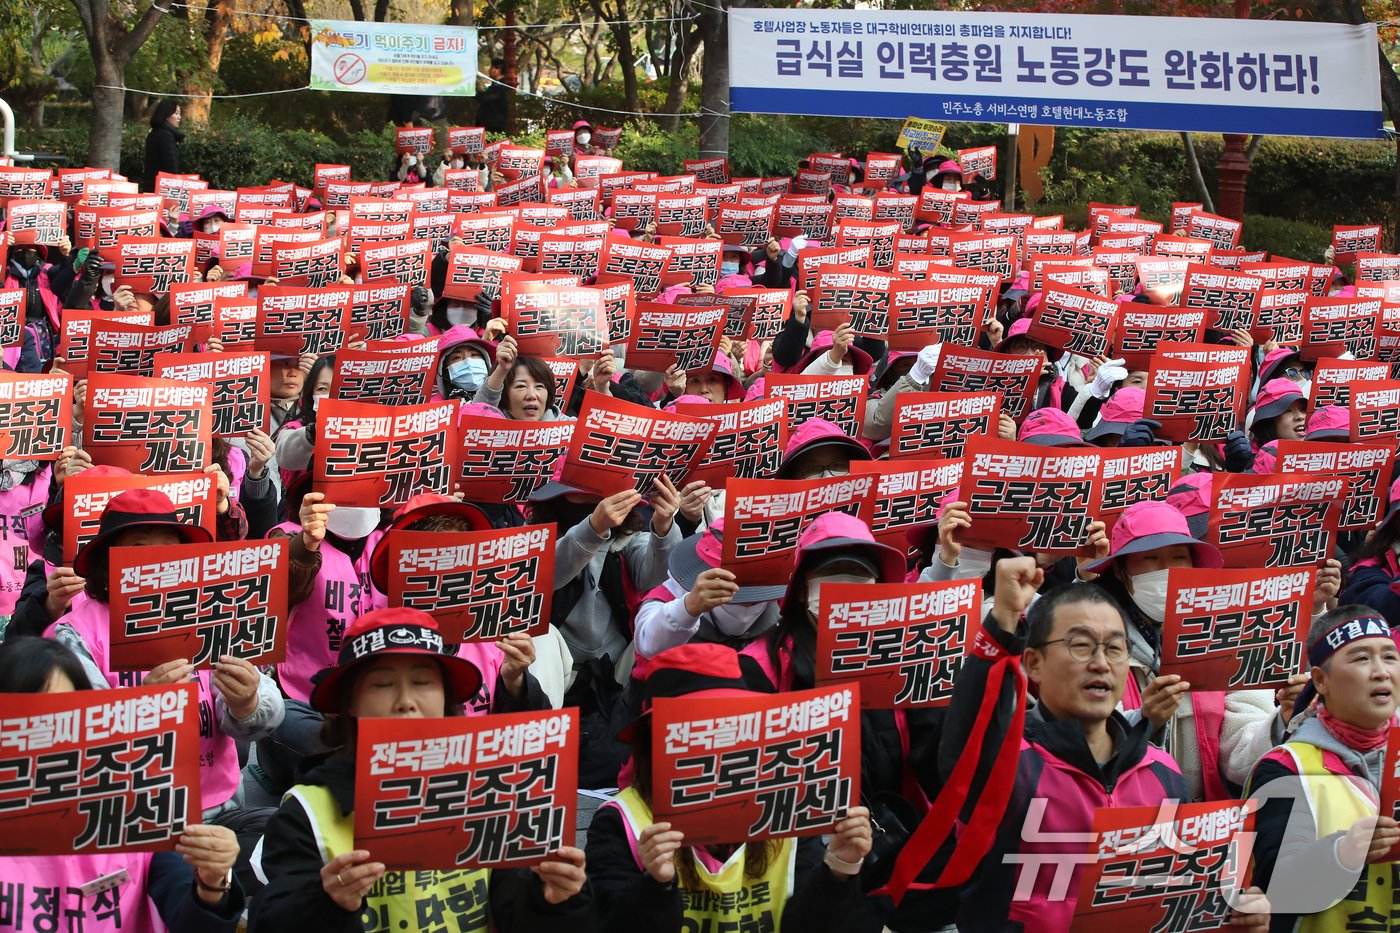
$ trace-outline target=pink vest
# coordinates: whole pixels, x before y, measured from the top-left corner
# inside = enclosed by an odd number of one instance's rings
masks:
[[[28,533],[28,523],[30,516],[41,511],[46,502],[51,479],[51,468],[45,464],[32,481],[0,493],[0,617],[13,614],[26,574],[29,563],[33,560]]]
[[[19,364],[22,352],[22,344],[4,349],[2,357],[4,366],[9,371],[15,371]]]
[[[499,673],[504,660],[503,652],[494,644],[476,643],[459,645],[457,656],[471,662],[482,674],[482,686],[472,698],[463,698],[465,716],[482,716],[490,714]]]
[[[215,710],[211,670],[199,670],[195,675],[200,697],[200,757],[201,809],[206,811],[225,803],[233,796],[239,786],[241,775],[237,748],[233,739],[219,730]],[[85,593],[80,593],[73,602],[70,612],[46,631],[46,636],[52,636],[56,624],[68,624],[80,635],[92,658],[110,686],[129,686],[142,684],[145,674],[141,672],[112,672],[108,664],[108,649],[110,642],[110,617],[108,604],[93,599]]]
[[[60,318],[62,303],[61,299],[55,294],[51,286],[46,265],[38,274],[38,288],[40,297],[49,319],[55,331],[61,331]],[[12,272],[7,271],[4,285],[5,289],[23,288],[24,286]]]
[[[312,686],[311,679],[319,670],[336,664],[344,631],[355,618],[371,610],[387,607],[387,597],[373,588],[369,570],[371,552],[384,532],[377,530],[368,535],[360,559],[354,562],[326,539],[321,546],[322,563],[309,595],[291,611],[286,660],[277,669],[279,681],[286,696],[308,703]],[[300,523],[288,522],[275,527],[290,534],[300,534]]]
[[[1192,703],[1197,754],[1200,764],[1204,797],[1205,801],[1224,800],[1234,797],[1221,774],[1220,763],[1220,738],[1225,710],[1225,693],[1221,691],[1189,691],[1184,702]],[[1135,676],[1130,672],[1120,704],[1125,711],[1141,709],[1141,693]]]
[[[243,449],[236,447],[230,447],[228,457],[230,476],[229,499],[234,502],[239,501],[241,484],[247,471],[248,458],[246,453]]]
[[[0,931],[53,931],[64,930],[107,931],[114,930],[164,933],[166,927],[147,895],[152,853],[114,853],[61,856],[0,857]],[[111,889],[89,897],[82,893],[81,886],[123,869],[128,873],[129,880]]]

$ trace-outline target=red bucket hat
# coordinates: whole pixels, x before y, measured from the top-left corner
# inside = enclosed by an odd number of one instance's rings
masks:
[[[1350,409],[1340,406],[1325,406],[1314,411],[1308,420],[1305,439],[1309,441],[1346,441],[1350,440],[1351,414]]]
[[[480,688],[482,679],[479,669],[472,663],[455,655],[445,643],[435,619],[423,610],[399,607],[373,610],[355,619],[345,631],[336,666],[323,669],[311,678],[314,685],[310,699],[312,707],[325,712],[338,712],[338,699],[345,677],[357,667],[377,657],[389,655],[416,655],[434,658],[442,668],[444,682],[456,698],[463,701],[474,696]]]
[[[1019,430],[1018,438],[1020,442],[1053,447],[1080,446],[1089,446],[1081,436],[1079,427],[1073,418],[1058,408],[1048,407],[1034,410],[1026,417]]]
[[[862,520],[843,512],[828,512],[815,519],[800,535],[795,555],[794,570],[786,588],[784,603],[793,597],[793,588],[801,575],[801,570],[815,558],[829,556],[829,552],[843,549],[856,551],[874,563],[877,570],[876,583],[903,583],[908,560],[900,551],[876,541],[868,525]]]
[[[107,552],[115,540],[122,532],[136,528],[160,528],[174,530],[185,544],[209,543],[213,538],[203,527],[181,523],[170,498],[164,493],[153,489],[134,489],[122,493],[110,500],[102,513],[98,534],[79,550],[75,558],[73,569],[80,576],[87,576],[93,561]]]
[[[1191,548],[1194,567],[1212,569],[1223,567],[1223,558],[1215,546],[1198,540],[1191,535],[1185,516],[1177,509],[1165,502],[1147,501],[1134,504],[1122,512],[1112,531],[1110,554],[1087,565],[1084,570],[1098,574],[1105,573],[1121,557],[1175,545],[1185,545]]]
[[[1270,380],[1264,384],[1257,397],[1252,412],[1251,424],[1256,425],[1261,421],[1273,418],[1285,413],[1297,402],[1307,402],[1299,386],[1290,379],[1279,378]]]
[[[741,655],[732,647],[710,642],[691,642],[661,652],[649,660],[642,681],[642,709],[640,714],[616,733],[617,740],[630,743],[635,737],[639,728],[649,719],[654,701],[658,698],[692,697],[696,700],[746,697],[775,693],[773,686],[755,660]]]
[[[469,531],[487,531],[493,528],[490,519],[476,506],[447,495],[420,492],[395,510],[392,520],[375,546],[371,554],[371,578],[375,588],[382,592],[387,592],[389,572],[388,562],[389,558],[388,540],[389,532],[397,529],[401,530],[420,520],[439,515],[453,516],[466,520],[471,526]]]
[[[834,331],[823,331],[816,335],[811,346],[797,364],[784,370],[786,373],[800,374],[822,354],[830,350],[834,343]],[[850,362],[854,374],[859,375],[869,374],[874,362],[868,353],[852,345],[847,350],[844,362]]]
[[[65,511],[63,503],[63,497],[59,496],[53,503],[45,507],[42,513],[43,522],[50,528],[54,530],[61,529],[64,521]],[[122,467],[105,465],[97,465],[82,471],[82,475],[92,478],[104,477],[131,476],[130,471]]]
[[[1084,435],[1085,441],[1096,442],[1101,438],[1113,435],[1121,436],[1129,425],[1144,417],[1145,401],[1145,393],[1143,389],[1133,386],[1120,389],[1106,400],[1100,410],[1100,420]]]
[[[680,586],[688,590],[693,589],[697,578],[701,573],[721,566],[724,519],[720,516],[703,531],[685,538],[672,550],[668,560],[670,574]],[[772,601],[782,598],[786,590],[786,583],[782,585],[741,587],[732,599],[733,603],[748,604]]]
[[[790,437],[776,477],[782,479],[794,479],[789,470],[799,456],[821,447],[838,447],[849,452],[852,460],[872,460],[870,452],[866,447],[850,437],[834,424],[821,418],[812,418],[796,429]]]

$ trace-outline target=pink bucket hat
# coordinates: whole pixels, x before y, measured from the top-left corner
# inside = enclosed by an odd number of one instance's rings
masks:
[[[812,418],[793,431],[790,437],[777,475],[778,479],[793,479],[790,469],[801,455],[822,447],[838,447],[849,452],[852,460],[872,460],[869,450],[829,421],[821,418]]]
[[[816,335],[810,348],[797,364],[784,371],[793,374],[801,374],[819,355],[828,351],[834,345],[834,332],[824,331]],[[867,374],[873,366],[873,361],[868,353],[852,345],[847,351],[845,361],[850,363],[854,374],[859,375]]]
[[[796,551],[793,572],[786,586],[785,604],[792,597],[803,567],[842,549],[851,551],[870,562],[876,570],[876,583],[903,583],[907,562],[905,556],[894,548],[878,543],[866,523],[844,512],[828,512],[815,519],[800,535]]]
[[[1325,406],[1314,411],[1308,420],[1305,439],[1309,441],[1348,441],[1350,437],[1351,413],[1349,409],[1341,406]]]
[[[1277,441],[1269,441],[1256,450],[1255,459],[1250,472],[1260,475],[1271,474],[1277,472]]]
[[[726,387],[725,397],[728,402],[741,401],[746,393],[743,384],[735,373],[731,359],[726,353],[716,351],[710,366],[694,371],[698,373],[715,372],[725,377]]]
[[[1296,403],[1306,401],[1299,386],[1290,379],[1279,378],[1270,380],[1264,384],[1257,397],[1252,412],[1251,424],[1258,425],[1261,421],[1273,418],[1285,413]]]
[[[1066,412],[1054,407],[1035,409],[1026,417],[1019,430],[1018,438],[1020,442],[1053,447],[1082,446],[1090,446],[1082,439],[1078,425]]]
[[[1193,567],[1213,569],[1223,567],[1223,558],[1215,546],[1201,541],[1192,536],[1185,516],[1176,508],[1165,502],[1147,501],[1134,504],[1122,512],[1114,526],[1111,537],[1111,549],[1108,555],[1087,565],[1085,571],[1101,574],[1107,572],[1118,558],[1175,545],[1185,545],[1192,549]]]
[[[1085,441],[1096,442],[1101,438],[1109,436],[1121,436],[1129,425],[1138,420],[1142,419],[1145,407],[1145,391],[1132,385],[1118,390],[1104,402],[1100,410],[1100,420],[1084,435]]]
[[[1011,343],[1018,338],[1026,337],[1030,329],[1032,321],[1030,317],[1022,317],[1013,322],[1008,329],[1002,341],[999,342],[995,348],[995,352],[1006,354]],[[1047,359],[1053,362],[1058,360],[1063,353],[1060,349],[1046,346]]]
[[[693,589],[698,576],[706,570],[720,567],[723,537],[724,520],[722,516],[707,527],[704,531],[686,538],[672,550],[669,559],[669,572],[678,584],[687,590]],[[787,583],[777,585],[741,587],[732,599],[733,603],[748,604],[772,601],[782,598],[787,589]]]
[[[1258,377],[1261,386],[1278,377],[1287,362],[1294,359],[1301,359],[1299,348],[1284,345],[1275,349],[1266,354],[1260,366]]]
[[[1208,526],[1213,484],[1213,474],[1207,471],[1198,471],[1184,476],[1170,488],[1166,500],[1167,504],[1177,509],[1185,517],[1192,536],[1199,539],[1204,539]]]

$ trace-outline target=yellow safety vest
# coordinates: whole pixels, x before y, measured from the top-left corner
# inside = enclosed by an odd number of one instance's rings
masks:
[[[699,886],[696,890],[683,889],[683,933],[720,933],[749,930],[780,933],[783,909],[793,890],[796,861],[794,838],[785,838],[761,878],[747,878],[744,869],[745,849],[741,845],[717,872],[710,872],[697,857],[694,861]],[[640,834],[654,822],[651,810],[635,789],[628,787],[613,800],[622,813],[634,854]]]
[[[1317,746],[1300,742],[1289,742],[1280,747],[1294,758],[1299,776],[1308,795],[1318,839],[1347,830],[1360,818],[1377,814],[1377,801],[1356,780],[1315,780],[1320,776],[1332,773],[1323,765],[1323,753]],[[1299,933],[1353,933],[1373,929],[1373,924],[1380,923],[1375,929],[1388,929],[1394,900],[1393,883],[1400,875],[1393,863],[1377,863],[1369,866],[1348,895],[1332,907],[1301,919]]]
[[[489,933],[489,869],[438,871],[392,871],[385,874],[366,897],[360,915],[362,929],[370,933],[410,933],[427,930],[455,933]],[[286,795],[298,799],[308,816],[322,857],[327,862],[342,853],[353,850],[353,814],[343,814],[329,789],[322,785],[295,785]]]

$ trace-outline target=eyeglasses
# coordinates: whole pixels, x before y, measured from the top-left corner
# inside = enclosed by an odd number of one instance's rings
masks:
[[[1064,643],[1071,658],[1080,663],[1090,663],[1101,648],[1107,662],[1116,665],[1126,662],[1129,656],[1129,648],[1126,639],[1119,638],[1104,642],[1097,642],[1090,638],[1078,636],[1047,641],[1033,647],[1043,648],[1051,644]]]
[[[1300,367],[1288,367],[1282,371],[1282,376],[1289,379],[1310,378],[1311,374],[1310,370]]]

